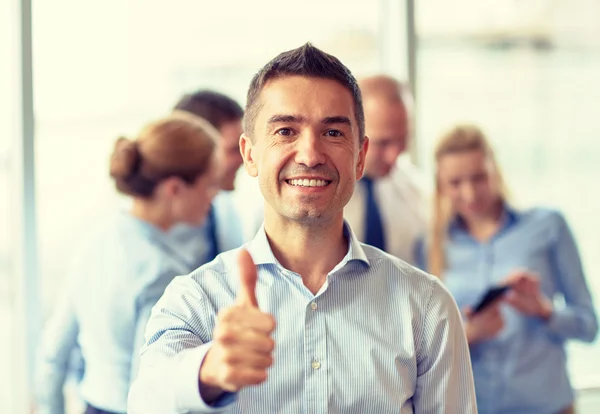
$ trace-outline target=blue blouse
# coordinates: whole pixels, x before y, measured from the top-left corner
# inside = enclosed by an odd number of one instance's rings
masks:
[[[129,387],[135,378],[146,325],[152,307],[162,295],[169,282],[177,275],[187,274],[196,267],[178,252],[178,245],[173,243],[161,230],[124,212],[109,219],[82,249],[78,254],[71,270],[66,288],[45,328],[36,375],[36,394],[38,413],[64,414],[63,384],[68,371],[71,352],[79,346],[85,363],[81,386],[81,395],[84,400],[95,407],[112,412],[126,412]]]
[[[593,341],[598,331],[598,324],[592,298],[586,283],[578,250],[571,232],[563,216],[557,211],[540,208],[519,212],[507,206],[504,211],[502,228],[489,240],[482,243],[472,238],[458,219],[450,224],[445,248],[446,266],[442,279],[461,309],[476,304],[488,288],[499,283],[511,272],[517,269],[526,269],[538,273],[544,294],[555,301],[555,310],[549,322],[524,315],[507,305],[502,305],[505,326],[496,338],[470,347],[479,412],[483,414],[508,413],[538,414],[556,413],[570,405],[575,397],[568,378],[564,343],[570,338],[589,342]],[[426,240],[421,238],[416,247],[417,266],[427,270]]]

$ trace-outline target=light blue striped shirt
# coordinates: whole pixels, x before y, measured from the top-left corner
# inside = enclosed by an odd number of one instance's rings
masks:
[[[129,396],[129,414],[206,413],[376,413],[465,414],[476,413],[473,381],[467,345],[456,303],[438,280],[379,250],[359,243],[347,226],[349,245],[348,255],[329,273],[320,291],[314,296],[303,284],[300,275],[284,269],[273,256],[263,227],[248,247],[258,269],[257,298],[261,310],[272,314],[276,319],[274,363],[265,382],[221,399],[215,407],[208,407],[201,399],[198,389],[199,368],[209,347],[218,311],[233,304],[239,287],[236,263],[239,250],[227,252],[189,275],[175,278],[153,310],[146,332],[147,343],[142,352],[140,370]]]
[[[496,338],[471,347],[471,353],[479,411],[483,414],[555,414],[568,407],[573,401],[574,395],[568,378],[564,345],[567,339],[593,340],[599,330],[591,296],[586,284],[578,251],[572,235],[563,216],[556,211],[539,208],[521,212],[506,207],[503,227],[487,243],[481,243],[472,238],[457,220],[451,224],[446,246],[447,268],[442,278],[460,307],[473,306],[488,288],[499,283],[514,269],[527,269],[539,273],[542,291],[550,298],[562,297],[565,305],[558,304],[549,322],[545,322],[538,318],[525,316],[507,305],[502,308],[505,326]],[[422,241],[418,247],[419,266],[426,268],[426,253]]]
[[[144,343],[144,331],[152,307],[158,300],[171,280],[177,275],[189,272],[195,268],[177,253],[176,249],[159,229],[124,212],[109,218],[95,233],[76,256],[63,296],[45,327],[36,374],[36,395],[38,414],[64,414],[63,384],[68,370],[71,353],[76,346],[80,346],[85,365],[81,386],[81,395],[84,400],[98,408],[114,412],[126,412],[129,387],[137,370],[139,351]]]

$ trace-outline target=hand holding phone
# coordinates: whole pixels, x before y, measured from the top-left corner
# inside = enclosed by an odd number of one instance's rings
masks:
[[[473,309],[474,314],[478,313],[482,311],[490,305],[500,299],[509,289],[510,291],[510,286],[506,285],[497,286],[490,288]]]
[[[502,297],[510,288],[509,286],[497,286],[489,289],[480,300],[473,308],[467,308],[464,310],[466,318],[465,328],[468,344],[472,345],[482,341],[492,339],[497,336],[504,326],[504,322],[498,302]]]

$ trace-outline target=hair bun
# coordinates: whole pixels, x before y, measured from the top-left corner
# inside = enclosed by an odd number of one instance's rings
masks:
[[[120,137],[116,142],[114,148],[110,163],[110,176],[117,180],[125,180],[135,174],[139,164],[140,158],[137,142],[128,139],[124,137]]]

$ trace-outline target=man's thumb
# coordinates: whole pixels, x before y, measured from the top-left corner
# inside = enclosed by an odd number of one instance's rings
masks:
[[[241,249],[238,259],[238,264],[240,281],[240,285],[236,299],[237,303],[243,305],[247,305],[255,307],[258,307],[258,305],[255,292],[257,280],[257,274],[256,267],[249,252],[245,249]]]

